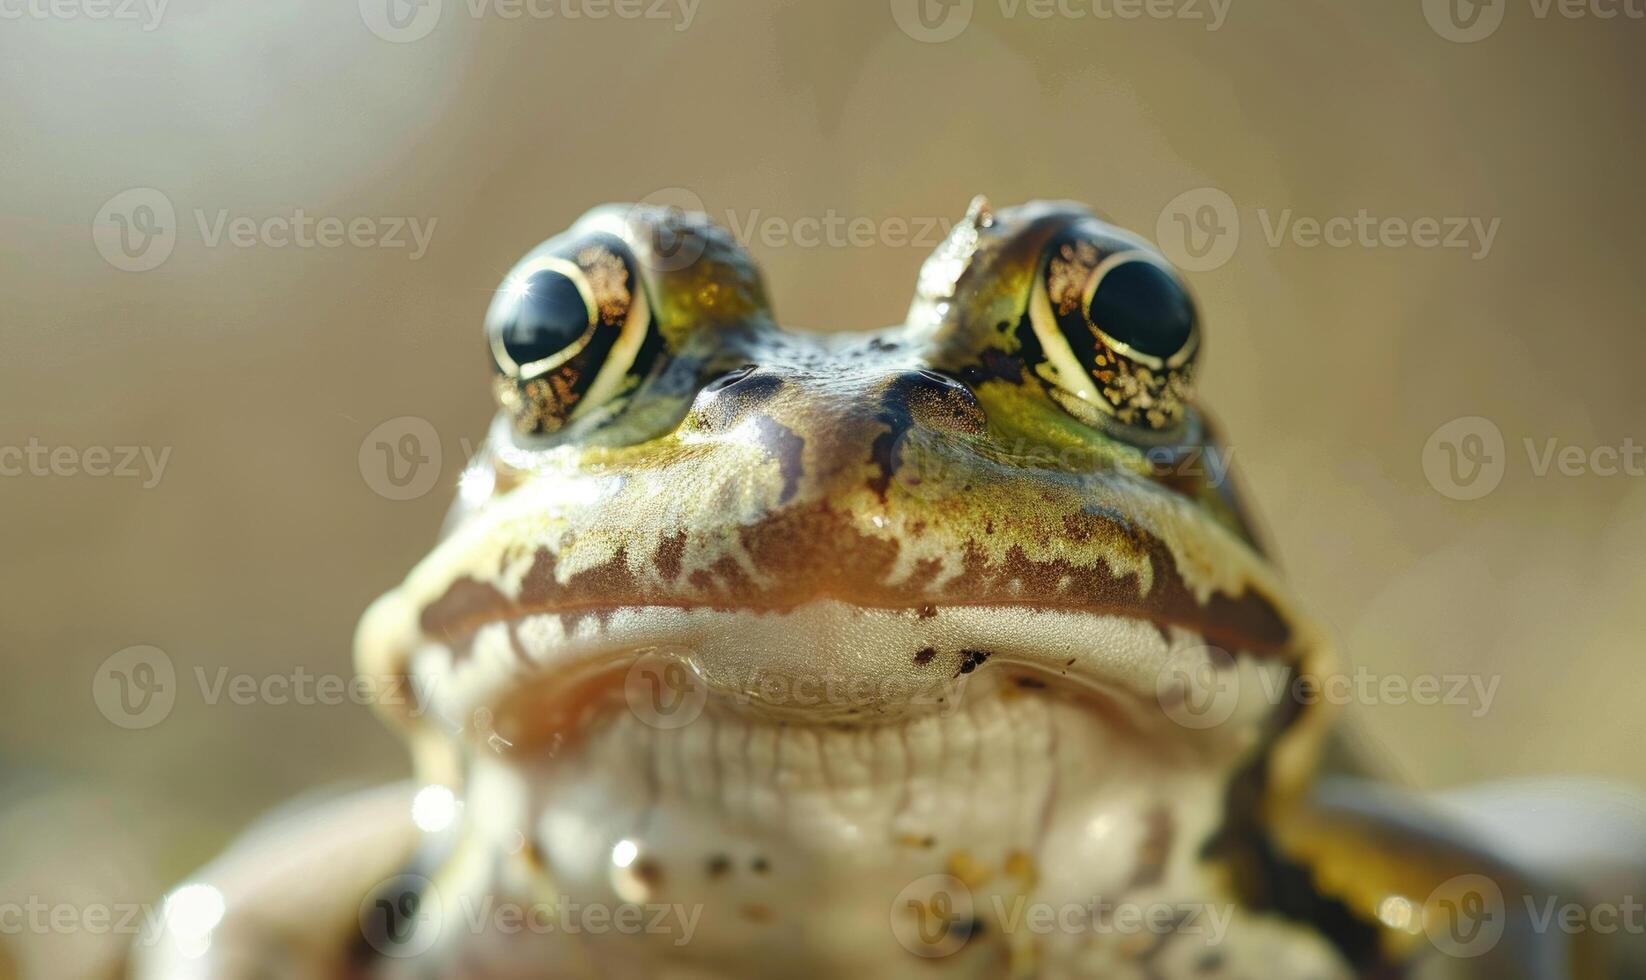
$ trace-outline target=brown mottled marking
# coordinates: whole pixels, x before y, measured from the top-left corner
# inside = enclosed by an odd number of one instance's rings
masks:
[[[739,915],[747,921],[758,923],[769,922],[773,916],[772,910],[767,906],[759,904],[746,904],[739,907]]]
[[[715,855],[710,858],[707,864],[707,873],[710,878],[715,879],[723,877],[731,871],[732,865],[730,858],[725,855]]]
[[[727,556],[717,560],[706,570],[700,569],[692,573],[688,578],[694,587],[706,592],[723,591],[739,594],[753,591],[753,584],[740,564],[733,557]]]
[[[653,558],[653,563],[665,581],[674,582],[680,575],[686,540],[686,532],[682,531],[677,534],[666,536],[661,540]]]
[[[766,874],[770,869],[770,865],[768,859],[763,856],[756,856],[751,863],[751,867],[754,872],[758,874]]]
[[[935,658],[937,651],[931,647],[925,647],[915,653],[912,661],[918,666],[924,666],[928,664]]]
[[[1116,577],[1103,559],[1087,567],[1059,557],[1038,562],[1016,545],[996,560],[973,542],[961,548],[962,572],[937,587],[934,566],[889,585],[901,548],[897,541],[862,533],[851,515],[824,503],[785,507],[736,532],[759,579],[758,583],[730,556],[664,587],[639,579],[630,568],[627,547],[620,547],[609,561],[557,581],[555,554],[539,547],[523,581],[518,602],[512,602],[491,585],[461,577],[421,612],[421,626],[430,637],[455,637],[488,621],[531,612],[555,612],[570,626],[585,616],[605,617],[612,608],[630,605],[785,611],[824,596],[870,608],[912,609],[924,604],[997,604],[1127,615],[1197,630],[1211,643],[1269,656],[1285,654],[1292,639],[1291,628],[1269,597],[1251,590],[1234,596],[1216,592],[1202,605],[1184,582],[1167,547],[1157,538],[1105,515],[1081,514],[1071,524],[1089,533],[1121,534],[1152,563],[1154,586],[1143,596],[1135,573]]]
[[[459,578],[451,584],[443,595],[422,610],[420,620],[422,631],[431,636],[451,639],[471,630],[478,623],[501,618],[509,612],[510,604],[505,596],[493,586],[468,578]]]

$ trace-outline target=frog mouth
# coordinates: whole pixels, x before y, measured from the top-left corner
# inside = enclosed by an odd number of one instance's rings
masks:
[[[1135,617],[1005,606],[925,606],[915,610],[873,609],[822,599],[782,612],[627,606],[573,621],[549,612],[490,620],[448,643],[425,641],[409,660],[420,709],[448,730],[495,747],[527,752],[562,741],[614,712],[626,711],[657,730],[671,730],[688,724],[703,712],[730,713],[783,724],[863,728],[960,711],[971,700],[1009,694],[1082,699],[1129,733],[1191,741],[1260,723],[1271,711],[1289,666],[1270,656],[1208,646],[1196,632]]]

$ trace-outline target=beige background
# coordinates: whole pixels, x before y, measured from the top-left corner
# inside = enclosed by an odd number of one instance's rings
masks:
[[[0,477],[0,665],[0,897],[43,893],[70,902],[141,900],[209,855],[258,812],[307,789],[405,773],[401,750],[363,707],[206,704],[194,671],[346,673],[354,618],[430,544],[464,451],[490,415],[479,320],[497,280],[518,255],[595,204],[686,188],[722,220],[777,228],[750,241],[787,323],[821,329],[879,326],[901,317],[927,245],[805,246],[780,240],[805,217],[922,223],[958,217],[970,196],[1080,198],[1151,238],[1174,197],[1212,186],[1235,202],[1240,244],[1222,267],[1192,275],[1209,329],[1203,400],[1220,416],[1287,570],[1353,662],[1381,676],[1459,675],[1497,684],[1491,705],[1354,705],[1359,740],[1395,777],[1425,788],[1513,774],[1591,772],[1646,786],[1642,723],[1646,477],[1536,475],[1522,443],[1617,447],[1642,433],[1646,230],[1640,116],[1646,22],[1536,16],[1531,0],[1507,0],[1501,29],[1479,43],[1457,44],[1432,30],[1419,0],[1351,4],[1234,0],[1219,30],[1189,19],[1038,18],[983,0],[958,38],[924,44],[899,31],[888,0],[764,3],[703,0],[692,21],[476,17],[450,0],[431,34],[407,44],[374,37],[353,2],[214,3],[173,0],[159,23],[50,18],[0,19],[0,289],[0,446],[142,446],[172,452],[159,483],[85,475]],[[427,249],[208,246],[195,216],[283,216],[300,207],[311,216],[416,218],[436,225]],[[1289,209],[1293,215],[1499,220],[1488,255],[1446,248],[1270,245],[1264,232]],[[160,725],[130,733],[104,719],[92,697],[99,664],[133,643],[160,646],[179,672],[176,705]],[[177,210],[175,251],[155,269],[119,271],[94,246],[93,221],[107,200],[130,187],[155,187]],[[1449,500],[1425,479],[1424,444],[1442,423],[1478,414],[1506,438],[1502,485],[1478,501]],[[438,486],[416,500],[386,501],[357,459],[368,431],[405,414],[430,421],[443,449]],[[24,962],[73,976],[108,947],[84,937],[26,938]]]

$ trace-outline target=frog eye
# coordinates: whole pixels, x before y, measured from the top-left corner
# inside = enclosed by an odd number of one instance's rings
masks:
[[[645,343],[655,332],[646,295],[623,244],[611,236],[597,236],[563,247],[541,249],[524,259],[506,278],[487,315],[486,330],[497,375],[494,386],[498,402],[522,434],[555,433],[572,419],[610,405],[635,387],[648,369],[657,345]]]
[[[1143,430],[1169,430],[1182,420],[1190,398],[1194,361],[1199,348],[1198,316],[1187,289],[1164,259],[1138,242],[1105,236],[1101,239],[1068,237],[1053,245],[1031,306],[1031,323],[1045,358],[1036,371],[1054,386],[1054,396],[1074,414],[1093,422],[1106,418]]]

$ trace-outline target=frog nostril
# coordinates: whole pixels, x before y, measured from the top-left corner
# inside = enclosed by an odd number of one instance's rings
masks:
[[[772,374],[759,374],[755,365],[746,365],[719,376],[702,387],[694,401],[690,415],[690,425],[700,429],[723,430],[736,425],[747,413],[768,401],[783,386],[782,378]]]
[[[756,369],[756,365],[750,364],[733,369],[719,376],[707,383],[700,391],[704,394],[713,395],[735,385],[752,374]]]
[[[974,393],[967,386],[952,378],[931,370],[917,369],[899,374],[888,384],[885,394],[887,409],[911,422],[932,429],[977,435],[986,430],[986,416]]]

